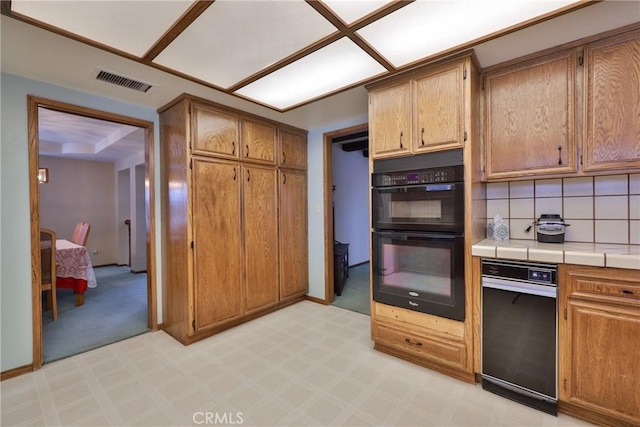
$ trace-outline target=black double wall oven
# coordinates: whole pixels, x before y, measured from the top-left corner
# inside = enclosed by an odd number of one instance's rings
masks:
[[[404,158],[374,161],[372,180],[372,247],[373,299],[378,302],[461,321],[465,319],[464,272],[464,186],[462,158],[462,149]]]

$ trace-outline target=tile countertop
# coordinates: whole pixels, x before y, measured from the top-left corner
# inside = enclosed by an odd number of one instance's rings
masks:
[[[541,243],[530,240],[517,240],[513,239],[504,241],[486,239],[472,245],[472,255],[487,258],[501,258],[528,261],[554,263],[562,263],[606,267],[632,269],[640,270],[640,245],[602,244],[570,242],[561,243]]]

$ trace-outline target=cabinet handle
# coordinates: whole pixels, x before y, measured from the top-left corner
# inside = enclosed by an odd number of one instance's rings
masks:
[[[247,182],[251,181],[250,180],[250,170],[247,170]]]
[[[623,294],[628,295],[633,295],[633,291],[628,289],[623,289],[622,292]]]
[[[247,143],[246,148],[246,157],[249,157],[249,147]]]
[[[236,145],[235,146],[235,141],[232,141],[232,155],[235,155]]]
[[[418,347],[422,347],[423,344],[422,343],[418,341],[419,342],[414,342],[409,338],[405,338],[405,342],[411,345]]]
[[[237,171],[235,167],[234,166],[233,173],[233,180],[235,181],[237,177]]]
[[[285,164],[286,162],[286,153],[284,152],[282,152],[282,160],[283,158],[282,163]]]
[[[559,152],[558,157],[559,155],[558,160],[558,165],[562,165],[562,160],[561,155],[562,149],[562,145],[558,145],[557,147]]]
[[[402,140],[403,134],[403,133],[401,130],[400,135],[400,147],[402,150],[403,146]]]
[[[425,131],[424,126],[421,130],[421,145],[423,146],[425,145],[424,138],[424,133]]]
[[[285,173],[283,171],[283,184],[286,184],[287,180],[287,177]]]

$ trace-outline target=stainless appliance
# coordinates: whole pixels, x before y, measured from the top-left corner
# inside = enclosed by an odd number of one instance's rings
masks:
[[[374,161],[372,180],[372,257],[373,299],[378,302],[462,321],[465,314],[464,257],[464,191],[462,157],[461,149],[402,158]]]
[[[482,385],[484,389],[551,414],[557,415],[557,265],[519,262],[489,259],[482,259]]]
[[[553,243],[564,243],[565,229],[569,224],[565,223],[559,214],[542,214],[536,221],[536,237],[538,242]]]

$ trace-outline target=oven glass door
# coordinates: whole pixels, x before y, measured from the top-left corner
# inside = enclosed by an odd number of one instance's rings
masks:
[[[375,301],[456,320],[464,320],[464,239],[463,235],[408,232],[373,232],[373,295]]]
[[[463,226],[464,205],[462,183],[439,183],[410,186],[386,187],[378,187],[373,189],[372,197],[373,205],[373,228],[378,229],[407,230],[419,230],[427,228],[434,231],[461,231]]]

